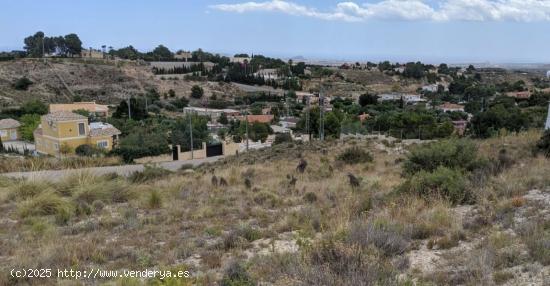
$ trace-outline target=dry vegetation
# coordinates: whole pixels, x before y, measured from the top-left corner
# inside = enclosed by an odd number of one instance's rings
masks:
[[[198,168],[171,173],[153,167],[127,178],[113,176],[95,177],[83,173],[58,183],[0,180],[0,285],[55,285],[60,281],[10,279],[7,269],[18,267],[32,268],[115,269],[187,269],[194,277],[184,281],[171,281],[172,285],[257,285],[407,285],[528,285],[543,285],[549,274],[550,212],[550,160],[533,156],[530,149],[540,134],[532,132],[474,143],[481,156],[491,163],[467,174],[467,188],[473,195],[469,205],[454,204],[442,196],[425,197],[403,190],[403,156],[392,147],[361,141],[307,145],[282,145],[266,151],[257,151]],[[81,280],[84,284],[105,283],[112,285],[160,285],[158,280]],[[363,157],[362,161],[348,160],[355,151]]]
[[[19,172],[49,170],[72,169],[76,169],[92,167],[113,166],[123,164],[121,158],[117,157],[80,157],[74,156],[61,158],[49,157],[29,157],[5,155],[0,155],[0,173]]]
[[[143,94],[146,90],[154,88],[162,94],[167,92],[171,89],[175,91],[177,97],[190,97],[192,85],[199,85],[204,89],[206,97],[212,94],[232,96],[240,92],[228,84],[220,84],[212,82],[197,82],[171,78],[167,76],[163,79],[154,76],[149,66],[126,62],[120,62],[97,60],[69,59],[50,59],[48,66],[39,60],[27,59],[0,62],[0,107],[6,108],[15,106],[29,100],[39,98],[43,101],[52,103],[71,102],[73,98],[56,75],[62,78],[74,94],[78,94],[84,101],[96,101],[103,104],[117,104],[122,99],[130,95]],[[23,76],[28,78],[33,82],[27,90],[17,90],[11,85]]]

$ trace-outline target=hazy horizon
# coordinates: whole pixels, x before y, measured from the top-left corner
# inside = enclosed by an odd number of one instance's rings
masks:
[[[421,61],[429,63],[442,63],[541,64],[550,63],[550,55],[546,50],[550,43],[550,0],[520,2],[513,0],[481,0],[473,2],[464,0],[385,0],[348,2],[303,0],[299,1],[285,1],[279,0],[248,2],[244,0],[188,1],[164,1],[162,5],[149,1],[111,1],[99,0],[92,3],[61,1],[54,5],[26,0],[21,1],[9,0],[4,3],[9,12],[25,6],[25,14],[8,13],[0,19],[0,50],[22,49],[24,38],[40,30],[51,36],[77,33],[83,42],[83,47],[99,48],[102,44],[118,48],[131,45],[142,51],[149,51],[161,43],[174,51],[179,49],[190,50],[201,49],[222,54],[251,53],[284,58],[300,56],[313,60],[344,61],[376,61],[389,60],[393,62]]]

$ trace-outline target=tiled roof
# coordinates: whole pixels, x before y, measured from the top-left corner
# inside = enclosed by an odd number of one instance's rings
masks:
[[[13,119],[9,118],[8,119],[4,119],[0,120],[0,129],[4,129],[17,128],[21,126],[21,124],[17,121]]]
[[[63,111],[88,110],[86,111],[93,112],[108,112],[108,106],[104,105],[97,104],[94,102],[75,102],[77,103],[67,104],[50,104],[49,108],[50,112]]]
[[[57,112],[52,112],[44,116],[44,118],[48,121],[65,121],[80,120],[84,120],[88,118],[82,115],[67,111],[55,111]]]
[[[121,133],[118,129],[109,124],[103,123],[91,123],[90,126],[90,136],[92,137],[105,136],[109,136],[120,135]]]
[[[120,135],[121,133],[119,130],[113,127],[112,128],[100,129],[94,129],[90,130],[90,136],[92,137],[105,136],[109,136]]]
[[[274,116],[272,115],[248,115],[248,122],[251,123],[255,122],[264,123],[269,123],[273,120]]]
[[[445,102],[445,103],[437,107],[440,109],[464,109],[464,107],[463,105],[455,104],[447,102]]]

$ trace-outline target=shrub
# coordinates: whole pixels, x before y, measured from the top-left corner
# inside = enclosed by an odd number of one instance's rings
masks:
[[[137,171],[133,173],[129,176],[129,180],[133,183],[141,183],[145,182],[162,178],[167,176],[172,173],[172,172],[164,168],[152,165],[145,165],[144,170],[140,172],[138,171]]]
[[[149,195],[147,202],[149,208],[153,209],[157,209],[161,207],[162,205],[162,199],[158,191],[154,190],[150,192]]]
[[[383,260],[379,260],[371,255],[367,251],[357,247],[352,247],[329,241],[313,248],[310,252],[308,265],[302,269],[298,269],[295,278],[299,279],[303,285],[398,285],[396,271]]]
[[[232,262],[225,271],[223,278],[220,284],[222,286],[250,286],[257,285],[247,272],[245,268],[240,264],[236,262]]]
[[[31,216],[38,216],[55,215],[61,218],[65,222],[73,211],[73,206],[67,200],[62,198],[58,195],[52,192],[44,192],[21,203],[18,209],[19,215],[23,218]]]
[[[273,145],[284,144],[282,143],[292,142],[292,135],[291,137],[290,133],[278,133],[280,134],[276,134],[275,137],[273,144]]]
[[[18,90],[27,90],[29,86],[33,84],[33,82],[26,77],[21,77],[23,78],[19,78],[13,85],[14,88]]]
[[[536,152],[539,152],[545,155],[546,157],[550,157],[550,130],[546,130],[543,135],[538,142],[536,146]]]
[[[387,256],[399,255],[403,253],[407,250],[409,243],[407,238],[402,234],[399,226],[390,224],[390,223],[383,221],[379,221],[366,223],[362,220],[358,220],[352,224],[348,238],[348,241],[353,244],[357,244],[364,248],[366,248],[372,244],[383,252]]]
[[[198,99],[202,98],[203,94],[204,94],[204,90],[200,86],[196,85],[194,85],[191,90],[191,96],[194,98]]]
[[[467,202],[472,198],[472,195],[466,187],[466,179],[461,171],[440,166],[432,172],[425,171],[421,171],[411,177],[401,186],[401,190],[419,195],[427,199],[431,199],[441,197],[447,199],[454,204],[457,204]]]
[[[21,181],[13,186],[12,191],[7,198],[14,200],[22,200],[36,196],[47,190],[50,186],[46,183],[37,181]]]
[[[342,153],[338,155],[337,159],[347,164],[355,164],[371,162],[373,161],[373,156],[368,152],[359,147],[356,146],[345,149]]]
[[[309,203],[313,203],[317,201],[317,197],[315,193],[311,192],[307,192],[304,196],[303,198],[304,200],[305,201]]]
[[[418,172],[423,171],[431,172],[442,166],[453,169],[474,170],[479,162],[476,147],[473,142],[465,139],[459,140],[455,139],[436,142],[431,144],[419,146],[412,150],[405,161],[403,168],[406,175],[411,175]]]
[[[90,157],[96,156],[100,156],[104,154],[104,150],[101,149],[95,146],[89,144],[85,144],[77,147],[75,150],[76,155]]]

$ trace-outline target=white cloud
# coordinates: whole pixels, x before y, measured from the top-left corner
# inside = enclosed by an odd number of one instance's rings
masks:
[[[298,16],[317,18],[327,20],[338,20],[352,22],[374,19],[394,19],[411,21],[415,20],[436,21],[516,21],[521,22],[550,21],[550,0],[442,0],[435,6],[431,6],[423,0],[384,0],[360,4],[353,2],[341,2],[329,11],[320,12],[315,8],[302,5],[290,1],[278,0],[260,2],[246,2],[234,4],[222,4],[209,6],[210,8],[223,11],[241,13],[259,11],[265,11],[278,12]]]

